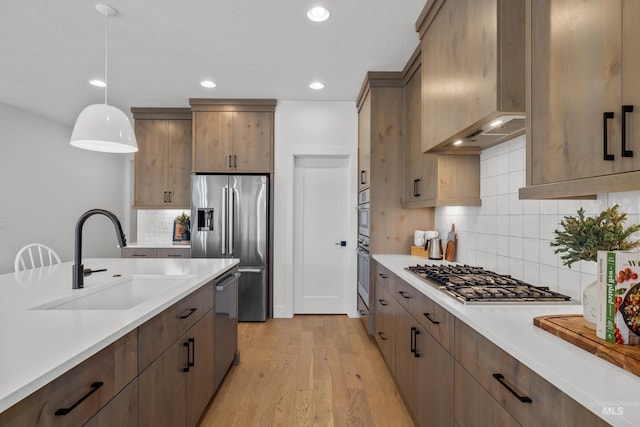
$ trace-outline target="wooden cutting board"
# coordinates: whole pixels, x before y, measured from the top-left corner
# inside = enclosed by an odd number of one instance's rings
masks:
[[[552,315],[536,317],[533,320],[534,325],[539,327],[578,347],[591,353],[623,369],[636,375],[640,376],[640,345],[622,345],[609,343],[605,340],[598,338],[593,330],[584,327],[582,315]]]
[[[457,237],[455,231],[455,224],[452,224],[451,231],[448,233],[446,245],[444,259],[447,261],[454,262],[455,260],[456,245]]]

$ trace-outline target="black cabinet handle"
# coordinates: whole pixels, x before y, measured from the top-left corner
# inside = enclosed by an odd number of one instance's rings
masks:
[[[63,416],[68,414],[86,399],[92,394],[98,390],[99,388],[103,386],[103,382],[95,382],[91,384],[91,390],[83,396],[76,402],[68,408],[61,408],[56,410],[55,416]]]
[[[417,337],[420,333],[420,332],[416,327],[412,327],[413,331],[414,329],[413,336],[414,342],[413,347],[413,351],[415,359],[416,358],[420,357],[421,355],[417,350]]]
[[[415,327],[411,327],[410,332],[410,349],[411,353],[415,353],[416,351],[416,344],[415,340],[416,338],[416,334],[417,328]]]
[[[363,310],[359,310],[360,315],[362,316],[366,315],[366,312]]]
[[[378,299],[378,300],[382,306],[386,306],[389,304],[385,301],[387,300],[382,299]]]
[[[622,128],[621,136],[622,142],[622,157],[633,157],[633,150],[626,150],[626,113],[633,112],[635,106],[631,105],[622,105],[622,120],[621,124]]]
[[[192,367],[195,366],[195,339],[193,338],[189,338],[188,341],[189,345],[190,343],[191,350],[191,354],[190,358],[188,362],[188,365]]]
[[[383,279],[387,279],[388,277],[387,275],[380,273],[379,272],[379,276]]]
[[[233,155],[233,167],[236,168],[237,168],[237,155]]]
[[[418,191],[418,183],[422,180],[418,179],[414,179],[413,186],[414,187],[413,192],[414,193],[413,196],[415,197],[419,197],[420,195]]]
[[[231,170],[232,167],[232,157],[230,154],[228,157],[229,164],[228,165]]]
[[[608,119],[614,119],[614,112],[603,112],[603,141],[604,155],[603,160],[608,161],[613,161],[615,157],[613,154],[608,154]]]
[[[412,297],[411,295],[404,291],[398,291],[398,292],[403,298],[407,299],[411,299]]]
[[[383,340],[387,340],[387,339],[383,334],[383,332],[378,332],[379,337]]]
[[[189,362],[190,360],[190,343],[188,342],[183,342],[183,347],[187,348],[186,349],[186,363],[184,369],[183,367],[183,372],[189,372],[190,370],[190,366],[191,366]]]
[[[435,324],[439,324],[440,322],[436,320],[432,319],[430,313],[423,313],[423,314],[431,323]]]
[[[167,191],[165,191],[164,194],[164,203],[167,203]]]
[[[527,396],[520,396],[513,388],[508,385],[504,379],[503,375],[499,373],[495,373],[497,374],[493,374],[493,377],[510,392],[523,403],[532,403],[532,399]]]
[[[365,170],[361,170],[360,175],[360,184],[366,184],[366,172]]]
[[[196,310],[197,312],[197,308],[190,308],[188,313],[180,316],[180,319],[185,319],[192,315]]]
[[[168,193],[168,202],[171,203],[172,203],[172,193],[170,190]]]

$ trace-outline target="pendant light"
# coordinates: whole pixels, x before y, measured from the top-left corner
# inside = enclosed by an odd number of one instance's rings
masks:
[[[70,144],[76,147],[94,151],[117,153],[129,153],[138,151],[137,142],[130,122],[126,115],[119,109],[107,104],[108,81],[107,76],[108,54],[108,17],[117,15],[118,11],[107,5],[97,4],[96,9],[106,17],[105,30],[105,73],[104,104],[96,104],[86,107],[77,118],[71,137]]]

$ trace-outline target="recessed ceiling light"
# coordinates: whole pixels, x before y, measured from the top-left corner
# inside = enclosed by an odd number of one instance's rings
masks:
[[[321,6],[317,6],[312,8],[307,11],[307,16],[311,21],[318,22],[323,22],[330,18],[330,12],[325,8]]]
[[[504,122],[503,121],[498,119],[499,120],[496,120],[490,123],[490,127],[495,127],[500,125]]]
[[[318,81],[314,82],[313,82],[308,86],[312,89],[316,90],[320,90],[324,88],[324,84]]]
[[[455,140],[457,141],[453,142],[453,145],[456,146],[461,145],[463,142],[463,140]]]
[[[206,88],[215,88],[216,86],[216,85],[213,81],[207,80],[203,80],[205,81],[201,81],[200,85]]]
[[[94,79],[89,81],[89,83],[94,86],[102,88],[106,87],[106,83],[103,81],[98,79]]]

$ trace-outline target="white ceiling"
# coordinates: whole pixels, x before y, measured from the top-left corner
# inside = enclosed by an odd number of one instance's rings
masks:
[[[106,0],[102,2],[116,8],[120,14],[109,19],[109,103],[129,113],[131,107],[189,107],[188,98],[271,98],[286,100],[354,101],[367,71],[400,71],[418,44],[415,22],[427,0],[116,0]],[[80,111],[89,104],[104,102],[103,90],[89,85],[88,79],[103,78],[105,18],[94,9],[97,1],[75,0],[2,0],[0,7],[0,101],[42,115],[71,126]],[[326,23],[313,23],[306,18],[306,9],[317,4],[325,5],[333,14]],[[307,84],[316,79],[325,83],[325,89],[319,92],[309,89]],[[204,89],[198,83],[204,79],[211,79],[219,85],[213,89]]]

